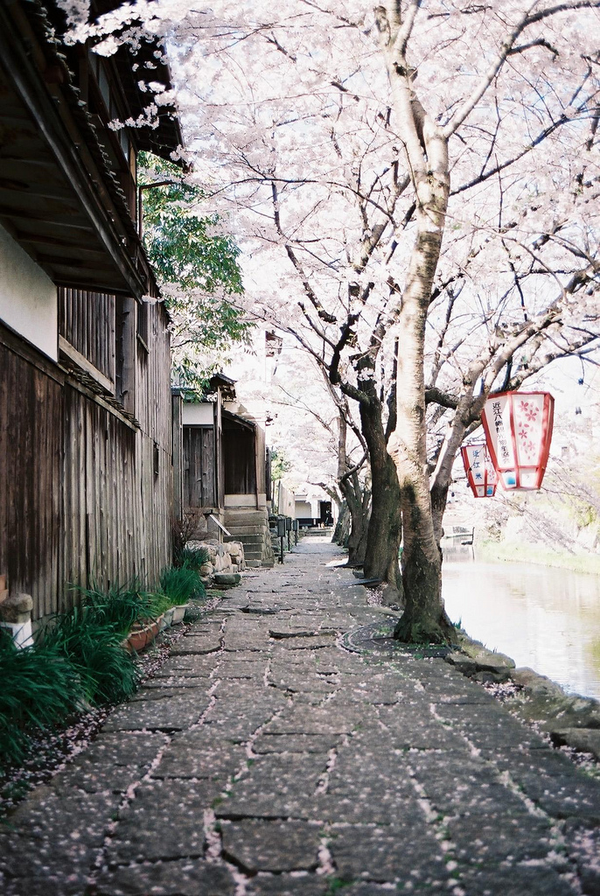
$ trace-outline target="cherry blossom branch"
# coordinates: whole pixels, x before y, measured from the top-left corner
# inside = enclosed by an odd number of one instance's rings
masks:
[[[533,9],[538,5],[538,0],[534,0],[527,12],[523,13],[521,18],[508,34],[503,42],[499,53],[475,90],[444,128],[443,133],[447,139],[457,131],[478,104],[497,76],[511,52],[516,52],[515,43],[524,30],[531,25],[562,12],[586,8],[600,8],[600,0],[573,0],[533,13]],[[529,48],[526,44],[524,49]]]

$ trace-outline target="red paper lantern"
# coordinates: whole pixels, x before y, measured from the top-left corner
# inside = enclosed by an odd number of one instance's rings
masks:
[[[491,497],[495,494],[497,482],[497,475],[488,452],[486,442],[467,444],[461,448],[463,462],[468,482],[475,497]]]
[[[489,453],[503,488],[507,490],[531,490],[540,488],[547,464],[552,436],[554,404],[554,398],[547,392],[504,392],[489,397],[482,412],[482,421],[486,435]]]

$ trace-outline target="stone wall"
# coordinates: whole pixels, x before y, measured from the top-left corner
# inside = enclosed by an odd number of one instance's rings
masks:
[[[244,548],[241,542],[235,541],[224,543],[209,541],[194,540],[188,542],[187,546],[196,549],[202,548],[208,552],[208,560],[200,569],[200,574],[205,585],[211,585],[215,575],[227,574],[227,575],[240,573],[245,570]]]

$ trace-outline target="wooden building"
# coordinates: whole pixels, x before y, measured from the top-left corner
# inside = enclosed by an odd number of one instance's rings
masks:
[[[203,402],[186,402],[182,404],[183,437],[182,442],[183,504],[186,514],[195,516],[197,537],[242,541],[247,566],[273,565],[273,556],[268,521],[271,499],[270,466],[264,430],[236,400],[234,381],[221,374],[212,378],[208,394]]]
[[[125,582],[135,577],[152,583],[171,556],[172,440],[168,319],[162,304],[151,301],[158,291],[139,238],[135,158],[141,149],[166,157],[182,142],[173,112],[162,107],[156,127],[112,129],[108,122],[137,120],[153,97],[137,85],[144,77],[169,87],[169,71],[155,56],[156,45],[143,43],[136,57],[125,48],[109,59],[95,54],[86,46],[66,46],[58,36],[65,30],[63,15],[53,0],[0,0],[0,578],[5,577],[9,592],[32,595],[34,620],[60,609],[71,600],[69,584]],[[105,12],[118,3],[102,0],[92,3],[92,13]]]

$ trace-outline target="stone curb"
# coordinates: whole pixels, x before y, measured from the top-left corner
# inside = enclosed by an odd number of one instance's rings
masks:
[[[600,760],[600,702],[593,698],[567,694],[562,687],[550,679],[527,667],[517,668],[514,660],[503,654],[488,650],[480,643],[470,638],[462,631],[459,637],[459,650],[446,656],[444,660],[466,676],[481,683],[513,684],[519,691],[505,699],[506,706],[526,723],[534,725],[549,736],[555,747],[567,746],[577,751],[591,754],[596,760]]]

